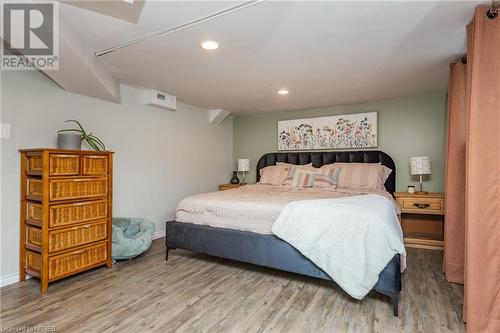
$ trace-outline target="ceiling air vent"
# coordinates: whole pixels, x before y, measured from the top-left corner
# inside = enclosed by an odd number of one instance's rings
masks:
[[[148,90],[144,92],[144,102],[145,104],[165,109],[173,111],[177,110],[176,109],[176,97],[171,95],[166,94],[155,90]]]

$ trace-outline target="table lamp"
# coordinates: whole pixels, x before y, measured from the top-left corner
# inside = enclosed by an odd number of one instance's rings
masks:
[[[412,157],[410,160],[411,171],[411,175],[419,175],[420,189],[420,191],[415,193],[426,194],[429,192],[423,191],[423,175],[431,174],[431,166],[430,159],[427,155],[422,157]]]
[[[246,184],[245,177],[246,172],[250,171],[249,170],[249,159],[238,159],[238,171],[243,173],[243,184]]]

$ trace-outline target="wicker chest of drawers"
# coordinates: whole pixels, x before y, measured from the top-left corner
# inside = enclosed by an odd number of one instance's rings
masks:
[[[41,293],[45,293],[50,282],[102,265],[112,266],[111,250],[112,224],[112,188],[113,152],[82,151],[51,149],[22,149],[21,154],[21,182],[20,279],[25,280],[26,274],[38,277],[41,283]]]

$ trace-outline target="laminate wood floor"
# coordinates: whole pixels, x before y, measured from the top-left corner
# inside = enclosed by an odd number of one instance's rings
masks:
[[[51,284],[48,293],[41,297],[37,278],[0,288],[1,301],[0,329],[39,326],[48,325],[58,332],[309,332],[464,332],[461,316],[463,290],[460,286],[447,284],[441,271],[442,253],[437,251],[408,249],[408,267],[403,277],[403,289],[400,295],[400,318],[394,317],[386,297],[372,293],[361,301],[356,301],[327,281],[320,280],[180,250],[171,251],[169,261],[164,261],[164,240],[157,240],[146,254],[131,261],[119,262],[110,269],[100,268]]]

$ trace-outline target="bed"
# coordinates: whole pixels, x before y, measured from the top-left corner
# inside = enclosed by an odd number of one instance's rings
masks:
[[[179,248],[210,255],[249,263],[331,281],[330,276],[299,252],[296,248],[272,234],[270,229],[281,208],[291,201],[306,198],[316,199],[330,197],[332,194],[320,189],[304,191],[286,191],[272,186],[248,185],[239,189],[194,196],[188,201],[179,203],[176,220],[166,222],[166,260],[170,250]],[[260,170],[265,167],[275,165],[279,162],[300,165],[312,164],[313,168],[336,162],[379,163],[393,170],[384,184],[386,191],[380,195],[387,195],[395,192],[395,166],[391,157],[382,151],[357,151],[325,152],[269,153],[262,156],[257,164],[257,183],[260,178]],[[396,253],[379,275],[373,290],[389,297],[394,315],[398,316],[398,296],[401,289],[401,257]],[[196,213],[196,203],[207,206],[199,209],[208,209],[221,210],[207,217]],[[357,191],[344,190],[342,196],[362,194]]]

